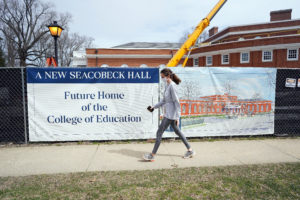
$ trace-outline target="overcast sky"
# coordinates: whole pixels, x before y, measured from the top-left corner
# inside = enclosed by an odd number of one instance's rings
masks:
[[[219,0],[51,0],[58,12],[67,12],[71,13],[73,17],[70,26],[71,32],[77,32],[83,35],[89,36],[95,39],[94,43],[96,48],[106,48],[130,42],[177,42],[186,30],[198,24],[208,13]],[[285,9],[293,9],[292,16],[293,19],[300,19],[300,0],[228,0],[227,2],[213,20],[207,30],[211,27],[217,26],[223,29],[229,26],[266,22],[270,21],[270,11]],[[49,0],[41,0],[45,2],[49,2]]]

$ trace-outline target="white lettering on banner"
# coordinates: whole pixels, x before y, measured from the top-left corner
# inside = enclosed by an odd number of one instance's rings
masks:
[[[42,75],[41,77],[40,72],[38,72],[35,78],[36,79],[42,79]]]
[[[59,79],[66,78],[66,76],[67,72],[61,71],[53,71],[49,72],[45,71],[45,79]]]
[[[45,71],[42,77],[39,71],[35,76],[35,79],[43,79],[47,80],[49,79],[56,80],[69,78],[71,80],[97,80],[101,79],[112,80],[123,80],[128,79],[145,80],[149,80],[152,78],[149,72],[150,71],[128,71],[127,74],[127,78],[125,75],[126,72],[122,71]]]
[[[124,72],[120,72],[118,71],[114,72],[108,71],[109,72],[98,71],[94,72],[92,71],[88,72],[76,71],[71,71],[70,74],[70,79],[125,79]]]
[[[128,79],[151,79],[151,75],[150,77],[149,72],[145,72],[145,74],[142,70],[142,72],[137,72],[131,71],[133,72],[128,72]]]

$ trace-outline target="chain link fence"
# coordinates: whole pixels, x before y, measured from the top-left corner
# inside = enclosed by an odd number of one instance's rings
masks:
[[[25,68],[0,68],[0,142],[27,143],[27,118],[26,111],[27,107],[25,97],[26,97],[25,92],[26,88],[25,77]]]
[[[300,136],[300,82],[297,81],[300,79],[300,69],[277,69],[276,86],[275,109],[275,126],[274,131],[275,135],[290,135],[288,136],[296,135]]]
[[[0,143],[28,143],[28,122],[27,99],[26,68],[0,68]],[[300,79],[300,69],[277,69],[276,86],[275,113],[274,134],[281,136],[300,136],[300,83],[298,84],[298,79]],[[288,84],[288,88],[286,84]]]

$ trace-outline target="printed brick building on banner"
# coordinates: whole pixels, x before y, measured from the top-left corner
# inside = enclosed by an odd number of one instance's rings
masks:
[[[223,114],[232,115],[254,115],[260,113],[266,113],[271,112],[272,108],[272,101],[260,99],[247,99],[239,100],[237,96],[231,96],[227,94],[222,95],[216,95],[200,97],[203,100],[180,100],[181,108],[181,115],[183,116],[192,115],[190,116],[205,115],[225,115]]]

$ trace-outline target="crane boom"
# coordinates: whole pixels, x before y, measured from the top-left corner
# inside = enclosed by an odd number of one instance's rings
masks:
[[[209,27],[210,22],[226,2],[228,0],[219,0],[219,1],[206,17],[198,24],[194,31],[183,44],[181,47],[172,58],[169,62],[168,61],[167,67],[176,67],[182,58],[190,49],[195,43],[200,35],[204,30],[208,25]]]

